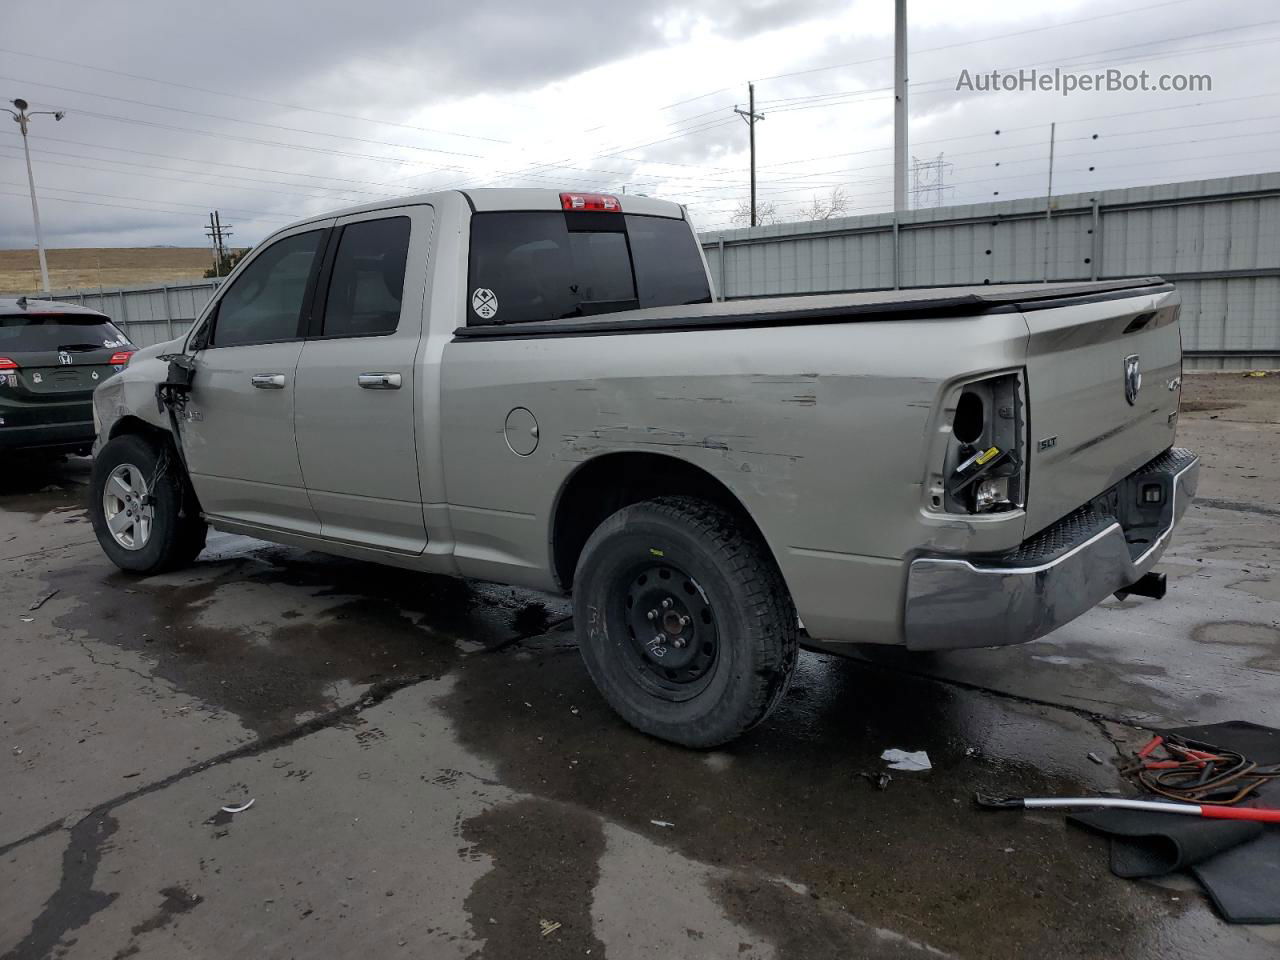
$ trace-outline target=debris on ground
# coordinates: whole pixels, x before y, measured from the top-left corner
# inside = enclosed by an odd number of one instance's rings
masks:
[[[541,931],[541,935],[545,937],[562,927],[562,923],[558,921],[554,921],[543,918],[539,920],[539,924]]]
[[[1068,822],[1108,837],[1111,873],[1124,878],[1149,878],[1184,871],[1196,878],[1224,921],[1249,924],[1280,923],[1280,885],[1268,880],[1280,872],[1280,834],[1265,824],[1280,824],[1280,730],[1240,721],[1160,731],[1119,768],[1140,791],[1139,797],[1000,797],[977,793],[977,805],[990,809],[1069,810]]]
[[[861,771],[859,775],[863,778],[874,784],[880,790],[885,790],[893,779],[891,775],[886,772]]]
[[[222,812],[230,814],[237,814],[245,811],[254,805],[255,799],[252,798],[242,804],[238,805],[226,805],[219,808]]]
[[[650,823],[656,826],[668,828],[674,827],[674,823],[666,821],[660,820],[651,820]]]
[[[880,757],[889,763],[890,769],[913,772],[921,772],[931,770],[932,766],[926,751],[906,751],[895,748],[885,750]]]
[[[1248,371],[1243,374],[1243,377],[1248,378],[1263,378],[1269,376],[1269,371],[1263,370],[1254,370],[1252,371]]]
[[[50,599],[59,593],[59,589],[56,588],[36,600],[29,606],[29,610],[33,611],[38,609],[46,603]]]
[[[1104,764],[1104,760],[1095,752],[1087,752],[1087,758],[1091,761],[1095,763],[1100,765]]]

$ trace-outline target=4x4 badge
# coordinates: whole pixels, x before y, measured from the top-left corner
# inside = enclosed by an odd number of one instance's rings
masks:
[[[1124,377],[1125,395],[1127,402],[1131,405],[1135,405],[1142,383],[1139,355],[1134,354],[1124,358]]]

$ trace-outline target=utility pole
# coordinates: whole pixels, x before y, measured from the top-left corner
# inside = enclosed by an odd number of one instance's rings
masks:
[[[743,111],[735,105],[734,112],[742,116],[747,123],[749,128],[750,158],[750,226],[757,226],[756,203],[756,156],[754,126],[756,121],[765,119],[764,115],[755,113],[754,100],[754,84],[749,82],[748,86],[749,98],[747,111]]]
[[[1056,122],[1052,122],[1050,130],[1048,182],[1046,200],[1045,224],[1044,265],[1044,275],[1043,282],[1047,283],[1049,279],[1052,191]]]
[[[20,98],[10,101],[17,110],[8,110],[11,116],[20,126],[26,162],[36,241],[42,284],[42,291],[47,294],[51,290],[38,207],[36,191],[28,142],[28,126],[32,117],[39,115],[52,115],[57,122],[65,115],[63,111],[28,111],[28,102]]]
[[[223,225],[220,219],[220,212],[214,211],[209,214],[209,225],[205,228],[206,235],[211,239],[214,261],[214,277],[220,277],[222,268],[226,260],[225,240],[232,235],[231,224]]]
[[[908,57],[907,40],[907,0],[895,0],[895,48],[894,63],[895,81],[894,148],[894,210],[899,213],[907,208],[908,105],[907,94],[907,61]]]

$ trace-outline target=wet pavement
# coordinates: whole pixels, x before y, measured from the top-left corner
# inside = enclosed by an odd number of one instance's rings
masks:
[[[1280,587],[1273,570],[1280,533],[1279,378],[1190,377],[1180,441],[1202,452],[1202,493],[1162,566],[1171,576],[1167,599],[1110,601],[1045,640],[1015,648],[908,657],[873,649],[852,660],[805,653],[789,697],[764,725],[723,750],[700,754],[648,739],[625,726],[602,704],[580,663],[563,599],[380,568],[218,533],[192,569],[143,579],[118,573],[97,550],[83,508],[86,460],[0,479],[0,872],[0,958],[273,956],[793,958],[852,957],[1276,957],[1280,928],[1225,926],[1191,884],[1124,882],[1109,875],[1104,844],[1053,815],[975,811],[972,793],[1069,794],[1126,789],[1111,763],[1161,723],[1241,719],[1280,725]],[[889,747],[928,751],[934,769],[876,785]]]

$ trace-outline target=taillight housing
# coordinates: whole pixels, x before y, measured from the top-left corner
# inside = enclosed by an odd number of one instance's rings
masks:
[[[15,361],[7,357],[0,357],[0,371],[10,371],[19,369],[19,364]]]
[[[598,194],[576,193],[561,193],[560,197],[563,211],[621,212],[621,205],[617,196]]]
[[[955,385],[944,400],[944,444],[937,451],[941,468],[931,472],[928,488],[928,505],[931,510],[964,514],[993,514],[1021,509],[1026,501],[1026,437],[1025,397],[1022,373],[1018,371],[990,376]]]
[[[127,365],[134,351],[116,351],[111,357],[109,362],[113,365]]]

